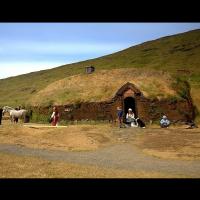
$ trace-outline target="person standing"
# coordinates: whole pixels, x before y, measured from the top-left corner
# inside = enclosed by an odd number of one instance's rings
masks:
[[[52,126],[57,126],[58,124],[58,122],[60,115],[58,111],[58,109],[59,108],[55,107],[53,108],[53,112],[51,116],[51,122]]]
[[[1,107],[0,109],[0,125],[1,125],[3,113],[3,109]]]
[[[117,113],[119,125],[120,128],[122,128],[123,115],[123,111],[120,105],[118,108],[117,106]]]

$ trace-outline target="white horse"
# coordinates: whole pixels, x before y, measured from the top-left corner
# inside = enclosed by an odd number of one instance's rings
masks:
[[[17,118],[21,118],[22,119],[23,117],[24,121],[27,113],[27,110],[23,109],[19,110],[15,110],[14,108],[8,106],[4,106],[3,109],[3,114],[7,112],[10,114],[11,122],[15,122],[13,121]]]

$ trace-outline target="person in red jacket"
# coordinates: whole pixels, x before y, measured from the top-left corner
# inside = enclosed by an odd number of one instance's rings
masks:
[[[53,112],[51,116],[51,122],[52,126],[57,126],[58,124],[59,119],[60,115],[58,111],[58,109],[59,108],[55,107],[53,108]]]

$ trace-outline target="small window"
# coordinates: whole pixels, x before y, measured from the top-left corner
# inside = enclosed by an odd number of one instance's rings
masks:
[[[94,72],[95,71],[95,67],[91,66],[87,67],[86,68],[86,73],[89,74]]]

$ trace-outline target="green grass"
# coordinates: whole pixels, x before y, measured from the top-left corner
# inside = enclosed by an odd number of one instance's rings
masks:
[[[65,126],[72,125],[76,124],[74,125],[99,125],[103,124],[101,125],[109,124],[109,121],[107,120],[77,120],[73,121],[65,120],[60,120],[59,123],[59,125],[63,125]]]
[[[38,114],[37,112],[33,112],[32,118],[31,118],[30,122],[33,123],[41,123],[44,124],[42,123],[49,124],[50,115],[48,115]]]
[[[104,69],[109,70],[119,68],[142,68],[146,70],[152,69],[171,73],[177,76],[183,77],[188,80],[192,87],[195,85],[200,86],[200,29],[188,32],[166,37],[151,41],[135,46],[129,48],[122,51],[98,58],[76,63],[65,65],[55,68],[27,74],[0,80],[0,106],[8,105],[12,106],[27,105],[28,100],[36,95],[40,91],[45,88],[50,84],[61,79],[78,74],[85,74],[85,66],[94,65],[97,71]],[[61,93],[60,99],[70,98],[71,93],[66,91],[65,96]],[[185,75],[181,72],[177,72],[181,69],[189,70],[192,73],[189,75]],[[46,104],[52,105],[51,97]]]

